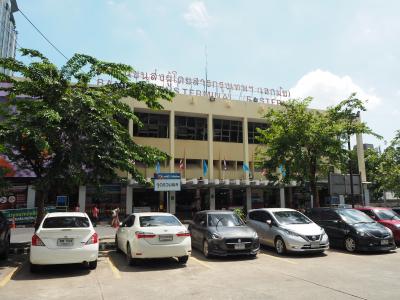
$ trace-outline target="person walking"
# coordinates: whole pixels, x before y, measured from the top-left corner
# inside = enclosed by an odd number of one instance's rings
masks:
[[[93,224],[96,228],[97,225],[99,212],[99,208],[98,210],[96,203],[92,208],[92,216]]]
[[[117,228],[119,227],[119,223],[120,223],[118,214],[119,214],[120,209],[117,207],[116,209],[112,210],[112,220],[111,225],[112,227]]]
[[[74,211],[76,212],[80,212],[80,207],[78,203],[75,207]]]

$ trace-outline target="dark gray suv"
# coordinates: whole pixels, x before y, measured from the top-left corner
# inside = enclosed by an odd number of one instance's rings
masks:
[[[7,258],[8,256],[9,249],[10,245],[10,231],[8,221],[1,211],[0,212],[0,258]]]

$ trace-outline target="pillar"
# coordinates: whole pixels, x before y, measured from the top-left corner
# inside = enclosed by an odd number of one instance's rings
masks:
[[[285,208],[285,191],[284,187],[281,187],[280,190],[280,206],[281,208]]]
[[[370,202],[370,196],[367,184],[366,172],[365,161],[364,151],[362,134],[358,134],[357,133],[356,138],[358,167],[360,172],[361,178],[361,188],[363,189],[362,193],[364,196],[364,205],[368,206]],[[358,121],[361,121],[359,117]]]
[[[27,208],[34,208],[35,206],[36,191],[32,185],[28,185],[27,196]]]
[[[79,186],[79,194],[78,201],[80,209],[80,212],[85,212],[86,200],[86,186]]]
[[[172,110],[171,109],[169,116],[169,129],[170,149],[170,172],[173,173],[175,169],[175,146],[174,142],[175,136],[175,112]]]
[[[133,190],[132,186],[127,185],[126,192],[126,215],[131,215],[129,214],[133,213]]]
[[[169,200],[168,198],[169,204],[169,213],[174,214],[176,213],[176,195],[175,191],[171,191],[167,194],[169,195]]]
[[[246,187],[246,208],[248,212],[251,208],[252,210],[252,204],[251,191],[251,187]]]
[[[213,116],[214,115],[210,114],[208,116],[208,177],[210,181],[213,179],[214,179],[213,170]]]
[[[210,208],[208,209],[212,210],[215,210],[215,187],[210,187],[209,191],[210,195],[209,200],[210,198]]]
[[[344,195],[339,195],[339,201],[340,205],[344,205],[345,203],[345,199]]]
[[[243,128],[242,133],[243,131],[243,148],[244,146],[243,152],[244,154],[243,163],[249,166],[249,160],[248,133],[248,121],[247,117],[244,117],[243,122]],[[249,180],[249,172],[245,172],[245,180]]]

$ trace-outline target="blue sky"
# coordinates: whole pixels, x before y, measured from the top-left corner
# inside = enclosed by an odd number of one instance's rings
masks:
[[[245,83],[265,87],[283,87],[291,90],[292,96],[299,97],[314,96],[312,107],[323,108],[346,98],[352,92],[357,92],[360,99],[367,100],[368,111],[362,114],[362,118],[378,133],[389,141],[400,127],[400,75],[400,20],[398,16],[400,1],[341,0],[243,1],[232,0],[228,1],[151,0],[144,1],[132,0],[17,0],[20,8],[68,58],[78,52],[92,55],[104,60],[127,63],[140,70],[176,71],[184,75],[204,77],[205,56],[204,51],[206,44],[208,55],[208,77],[220,81]],[[43,39],[18,12],[16,18],[19,44],[23,47],[38,49],[60,66],[66,60],[46,43]],[[378,141],[372,137],[365,136],[363,141],[383,145],[384,141]]]

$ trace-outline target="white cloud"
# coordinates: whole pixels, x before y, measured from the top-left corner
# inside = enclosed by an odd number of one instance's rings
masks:
[[[351,93],[356,92],[357,94],[357,98],[363,100],[368,110],[377,107],[382,101],[382,99],[374,93],[374,89],[370,88],[366,91],[358,85],[348,76],[340,77],[328,71],[318,69],[308,73],[302,77],[290,91],[293,98],[304,98],[310,96],[314,98],[313,102],[311,103],[311,107],[316,108],[323,109],[329,106],[336,105],[341,101],[349,97]]]
[[[203,29],[208,27],[210,23],[211,18],[207,11],[206,7],[204,3],[200,1],[197,1],[190,4],[187,11],[185,12],[183,16],[186,21],[189,25],[199,29]]]

